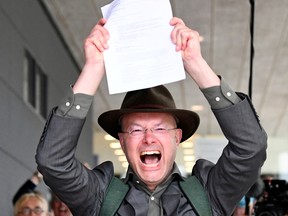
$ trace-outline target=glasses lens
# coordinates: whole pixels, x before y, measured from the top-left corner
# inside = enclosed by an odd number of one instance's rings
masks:
[[[143,135],[145,132],[145,130],[137,129],[132,130],[130,131],[130,135],[132,135],[134,137],[139,137],[143,136]]]
[[[34,212],[34,213],[38,215],[42,213],[43,211],[41,208],[37,207],[33,210]]]
[[[19,212],[24,215],[29,215],[31,210],[30,208],[25,208],[21,210],[23,211]]]
[[[168,129],[162,128],[156,128],[152,130],[155,135],[162,135],[167,133],[168,131]]]
[[[27,208],[24,208],[19,212],[23,215],[29,215],[33,212],[37,215],[39,215],[45,211],[39,207],[34,208],[36,209],[32,209],[25,207]]]
[[[127,133],[130,133],[128,134],[135,138],[142,138],[147,131],[148,130],[156,136],[162,136],[166,134],[171,130],[177,129],[175,128],[168,129],[164,128],[152,128],[150,129],[134,129]]]

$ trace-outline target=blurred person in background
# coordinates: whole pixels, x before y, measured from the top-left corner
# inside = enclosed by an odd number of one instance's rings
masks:
[[[13,205],[15,205],[15,204],[19,198],[23,195],[27,193],[34,192],[37,186],[41,183],[43,178],[41,173],[40,173],[37,171],[35,171],[30,178],[26,180],[26,181],[18,190],[15,194],[12,200]]]
[[[254,205],[256,201],[255,198],[251,197],[248,197],[244,196],[241,200],[238,205],[234,211],[232,216],[250,216],[254,215]]]
[[[54,214],[54,216],[72,216],[72,214],[70,210],[67,205],[63,202],[53,193],[52,194],[51,207]]]
[[[26,180],[26,181],[18,190],[15,194],[12,201],[13,205],[20,199],[23,195],[31,193],[39,193],[37,192],[36,191],[36,187],[42,182],[43,178],[42,174],[37,171],[35,171],[30,178]],[[72,216],[71,212],[65,203],[63,202],[50,190],[51,196],[52,196],[50,204],[51,208],[50,216]],[[89,164],[85,163],[84,165],[89,168]]]
[[[29,192],[31,193],[26,193],[19,198],[16,202],[14,208],[14,216],[28,216],[32,215],[43,216],[51,216],[48,209],[48,202],[42,194],[35,192]]]

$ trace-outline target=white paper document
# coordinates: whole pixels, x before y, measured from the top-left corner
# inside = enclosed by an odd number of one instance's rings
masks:
[[[109,45],[109,49],[104,52],[105,65],[109,92],[111,94],[119,93],[156,86],[185,79],[185,73],[180,52],[175,52],[175,45],[172,43],[170,35],[173,27],[168,24],[172,17],[172,12],[169,0],[115,0],[110,4],[102,7],[103,16],[108,20],[105,26],[108,30],[110,34]]]

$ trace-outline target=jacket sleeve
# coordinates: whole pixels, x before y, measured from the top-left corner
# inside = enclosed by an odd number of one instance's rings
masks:
[[[261,126],[257,115],[249,98],[245,94],[238,93],[238,95],[242,100],[242,101],[232,106],[222,109],[213,110],[215,116],[222,130],[224,135],[227,139],[228,143],[224,149],[221,156],[215,165],[204,159],[198,160],[193,169],[193,173],[199,178],[207,193],[213,209],[214,215],[230,215],[237,204],[255,182],[259,176],[261,168],[266,158],[267,136],[264,130]]]
[[[114,173],[112,163],[107,163],[92,170],[90,170],[83,165],[75,157],[75,153],[78,141],[85,119],[66,117],[55,115],[55,108],[51,113],[47,121],[38,145],[36,155],[36,161],[38,166],[38,170],[42,173],[44,181],[61,200],[65,202],[70,209],[73,215],[96,215],[96,213],[100,207],[106,189]]]

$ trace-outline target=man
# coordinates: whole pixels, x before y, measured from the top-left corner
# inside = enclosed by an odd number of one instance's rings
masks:
[[[39,171],[35,171],[32,176],[28,179],[26,181],[18,190],[15,194],[12,200],[13,205],[23,196],[26,194],[32,193],[36,193],[37,194],[36,188],[42,181],[43,176],[42,175]],[[55,216],[72,216],[71,212],[65,203],[60,200],[52,191],[51,193],[52,198],[51,201],[51,211],[50,216],[54,215]],[[85,162],[85,166],[89,167],[90,166],[86,163]]]
[[[190,203],[180,188],[179,182],[184,181],[174,161],[178,145],[192,135],[198,127],[199,119],[196,113],[186,110],[180,110],[175,107],[174,101],[168,90],[163,86],[156,87],[127,93],[119,110],[114,110],[103,113],[98,120],[101,127],[120,141],[123,150],[130,165],[126,177],[123,182],[129,186],[129,190],[117,211],[116,215],[199,215]],[[185,69],[202,91],[209,102],[224,134],[229,141],[218,162],[214,164],[206,160],[198,160],[192,172],[202,184],[212,209],[213,215],[231,215],[237,204],[258,177],[262,165],[266,158],[266,134],[260,124],[256,113],[248,98],[243,94],[233,92],[226,83],[216,75],[201,56],[199,34],[185,26],[184,22],[178,18],[173,18],[169,23],[174,27],[171,33],[171,39],[175,46],[177,51],[181,52]],[[36,157],[38,168],[43,175],[45,181],[52,189],[69,207],[74,215],[99,215],[108,186],[114,174],[112,163],[104,163],[91,170],[85,168],[75,157],[74,153],[84,120],[92,99],[104,75],[104,66],[103,51],[108,48],[109,33],[105,27],[106,19],[100,19],[87,38],[84,45],[86,62],[80,75],[73,87],[73,93],[67,98],[67,102],[54,109],[47,122],[38,147]]]
[[[44,197],[44,196],[39,193],[31,192],[30,193],[26,193],[19,198],[16,202],[14,208],[14,216],[24,216],[31,215],[46,216],[50,216],[48,209],[48,202]]]
[[[37,186],[42,182],[42,178],[43,178],[42,174],[37,171],[35,171],[30,178],[26,180],[26,181],[17,191],[13,197],[12,202],[14,206],[16,202],[22,195],[23,195],[27,193],[35,192]]]
[[[51,206],[54,216],[72,216],[72,214],[70,210],[67,205],[63,202],[53,193],[52,192]]]

